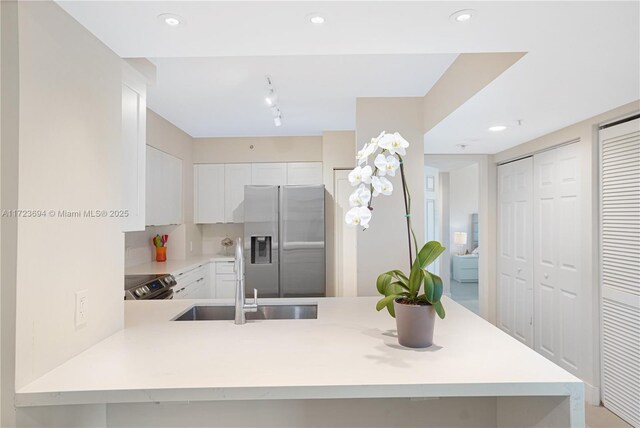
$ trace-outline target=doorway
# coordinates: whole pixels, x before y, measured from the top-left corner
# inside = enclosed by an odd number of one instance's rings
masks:
[[[478,266],[480,250],[479,217],[479,185],[480,179],[479,164],[476,160],[465,159],[455,155],[433,157],[425,156],[425,240],[439,240],[447,249],[430,270],[442,277],[444,285],[444,294],[473,312],[479,315],[479,271]]]

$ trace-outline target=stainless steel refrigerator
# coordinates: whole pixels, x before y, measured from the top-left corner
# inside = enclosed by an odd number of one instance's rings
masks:
[[[325,270],[325,239],[324,186],[252,186],[245,186],[244,211],[244,231],[245,283],[248,296],[256,287],[260,297],[321,297],[326,295]]]

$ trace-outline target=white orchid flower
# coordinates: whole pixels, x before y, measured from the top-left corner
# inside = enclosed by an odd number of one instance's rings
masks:
[[[388,156],[386,157],[382,154],[378,154],[374,162],[375,165],[378,169],[378,175],[381,176],[389,175],[390,176],[395,176],[396,171],[399,167],[399,163],[398,159],[394,156]]]
[[[361,165],[368,162],[368,158],[378,149],[378,144],[373,142],[367,144],[359,151],[358,152],[356,157],[358,161],[358,165]]]
[[[352,193],[349,198],[349,202],[351,207],[367,206],[371,198],[371,191],[366,186],[362,185]]]
[[[403,156],[406,155],[406,148],[409,147],[409,143],[397,132],[393,134],[385,134],[378,143],[379,147],[388,150],[392,155],[397,153]]]
[[[353,207],[346,213],[345,218],[346,223],[352,226],[361,226],[365,229],[369,227],[369,222],[372,215],[370,210],[366,207]]]
[[[363,183],[367,184],[371,183],[372,176],[373,172],[371,166],[367,165],[363,167],[359,166],[355,168],[348,174],[348,178],[353,187]]]
[[[374,189],[373,196],[376,197],[381,194],[386,195],[391,195],[393,191],[393,186],[391,182],[387,178],[374,176],[372,179],[372,184]]]
[[[380,140],[385,134],[387,132],[383,131],[377,136],[379,137],[373,138],[371,139],[371,143],[376,145],[376,149],[378,146],[378,144]]]

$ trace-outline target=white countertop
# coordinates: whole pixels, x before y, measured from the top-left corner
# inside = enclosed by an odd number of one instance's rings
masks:
[[[230,321],[170,321],[194,304],[231,304],[231,301],[177,300],[126,302],[126,327],[18,391],[16,399],[19,406],[57,404],[262,399],[402,397],[491,396],[561,395],[583,400],[583,386],[580,380],[448,298],[443,299],[448,314],[445,320],[436,320],[434,346],[423,350],[413,350],[399,346],[394,336],[395,322],[386,312],[375,312],[376,297],[367,298],[263,299],[260,303],[318,302],[318,319],[250,321],[241,327]]]
[[[216,261],[234,261],[233,257],[214,255],[200,255],[181,260],[176,260],[170,259],[164,262],[151,262],[128,267],[124,270],[126,275],[148,274],[166,274],[179,271],[201,263],[206,263]]]

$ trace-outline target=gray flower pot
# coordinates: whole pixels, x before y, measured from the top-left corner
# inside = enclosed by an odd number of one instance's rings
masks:
[[[401,304],[394,300],[394,305],[399,344],[406,347],[413,348],[425,348],[433,345],[433,336],[436,310],[430,305],[413,305]]]

